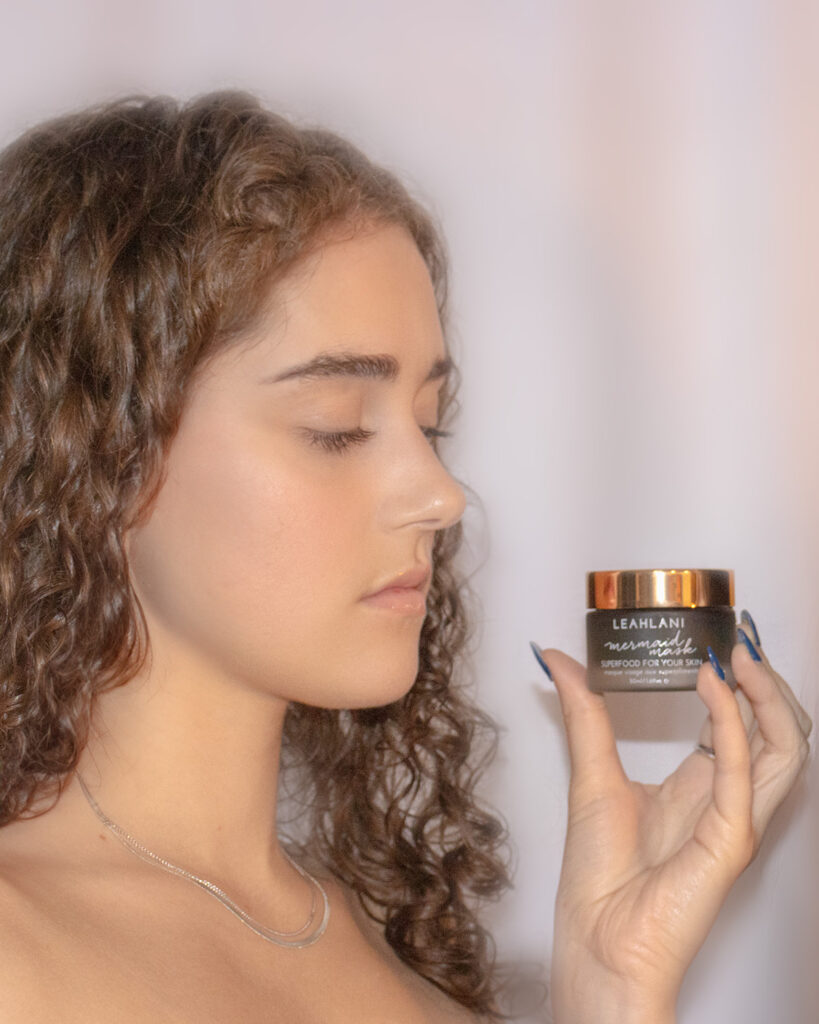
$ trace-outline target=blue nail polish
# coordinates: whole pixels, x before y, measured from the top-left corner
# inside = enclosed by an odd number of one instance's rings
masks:
[[[708,646],[707,650],[710,661],[715,671],[721,680],[725,681],[725,673],[716,655],[710,646]]]
[[[752,657],[756,662],[761,662],[762,660],[755,647],[746,634],[743,629],[739,628],[737,630],[737,635],[739,640],[744,643]]]
[[[761,646],[761,643],[757,629],[753,619],[747,610],[742,610],[741,615],[741,620],[750,626],[753,632],[753,636],[754,642],[757,646]]]
[[[552,675],[547,665],[543,659],[534,641],[530,641],[530,645],[538,662],[550,680],[553,680]]]

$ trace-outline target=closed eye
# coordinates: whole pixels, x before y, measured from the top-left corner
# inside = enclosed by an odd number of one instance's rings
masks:
[[[375,431],[358,428],[352,431],[330,432],[322,432],[308,429],[307,432],[311,445],[317,446],[328,452],[341,453],[356,445],[362,444],[374,435]],[[422,432],[432,441],[438,438],[452,436],[451,432],[441,430],[431,427],[423,427]]]

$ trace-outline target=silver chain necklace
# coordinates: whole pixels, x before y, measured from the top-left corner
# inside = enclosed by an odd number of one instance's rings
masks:
[[[244,924],[259,936],[277,945],[289,948],[303,948],[316,942],[326,929],[330,914],[330,907],[326,892],[320,882],[294,861],[282,847],[282,853],[297,871],[315,886],[312,894],[310,914],[306,923],[295,932],[276,931],[257,922],[214,883],[198,876],[164,859],[151,851],[104,814],[88,790],[79,772],[75,773],[85,797],[99,819],[120,841],[128,849],[143,860],[190,881],[204,889],[216,898]],[[315,888],[321,893],[324,907],[322,919],[317,929],[312,935],[300,940],[287,938],[303,933],[314,921],[316,908]]]

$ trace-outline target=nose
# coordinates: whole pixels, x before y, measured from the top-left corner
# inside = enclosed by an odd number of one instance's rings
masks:
[[[393,479],[395,486],[391,488],[393,499],[389,504],[394,514],[390,516],[392,524],[425,526],[433,530],[442,530],[455,524],[462,518],[466,507],[466,496],[463,488],[445,467],[429,444],[424,444],[425,453],[417,458],[411,458],[395,466],[398,476]]]
[[[466,507],[466,497],[463,489],[460,485],[443,467],[443,483],[436,495],[431,498],[426,514],[422,513],[425,521],[429,522],[431,527],[437,530],[442,530],[455,524],[462,518]]]

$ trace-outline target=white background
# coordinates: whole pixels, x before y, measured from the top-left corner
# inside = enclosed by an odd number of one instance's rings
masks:
[[[453,350],[464,374],[458,435],[448,449],[451,468],[482,498],[467,511],[469,546],[463,555],[483,604],[473,663],[480,699],[507,729],[485,790],[510,822],[518,852],[517,887],[495,914],[501,949],[548,957],[565,818],[567,767],[557,704],[528,648],[529,639],[584,657],[584,577],[588,569],[657,566],[734,568],[738,607],[752,610],[769,657],[817,717],[817,443],[819,180],[817,14],[796,3],[736,1],[595,4],[473,0],[228,2],[36,2],[0,8],[0,143],[41,118],[127,90],[185,95],[223,86],[249,87],[282,113],[334,127],[398,172],[441,220],[452,252]],[[814,1024],[817,1012],[817,777],[813,759],[687,976],[679,1007],[681,1024]],[[703,713],[694,694],[609,696],[626,769],[643,781],[660,781],[692,748]]]

